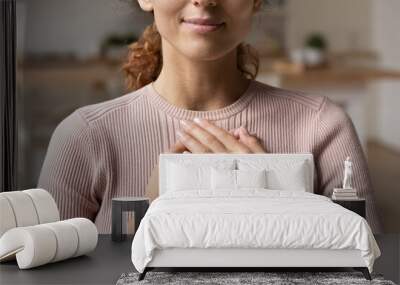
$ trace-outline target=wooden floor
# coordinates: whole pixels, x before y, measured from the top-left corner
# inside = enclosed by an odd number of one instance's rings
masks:
[[[373,186],[376,193],[377,204],[379,208],[384,227],[384,231],[387,233],[400,233],[400,153],[394,151],[375,142],[368,142],[368,162]]]

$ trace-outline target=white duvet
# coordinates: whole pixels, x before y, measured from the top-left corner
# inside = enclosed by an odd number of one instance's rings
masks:
[[[381,254],[369,226],[364,218],[334,203],[327,197],[306,192],[259,189],[243,189],[239,191],[220,191],[212,193],[205,191],[187,191],[169,192],[159,197],[152,202],[133,239],[131,256],[133,264],[138,271],[142,272],[148,263],[152,260],[154,249],[195,247],[193,248],[305,248],[328,249],[359,249],[366,265],[371,273],[374,261]]]

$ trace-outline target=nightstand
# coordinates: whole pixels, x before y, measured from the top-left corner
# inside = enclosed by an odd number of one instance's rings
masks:
[[[364,218],[366,218],[366,208],[365,199],[359,198],[360,199],[348,200],[342,200],[332,199],[333,202],[338,204],[345,208],[350,210],[358,214]]]
[[[124,216],[124,213],[127,213],[129,218],[134,213],[134,227],[135,225],[134,233],[136,231],[149,206],[149,198],[145,197],[121,197],[117,198],[112,198],[112,240],[119,242],[125,240],[129,236],[134,237],[127,233],[123,233],[123,229],[127,227],[132,227],[132,222]]]

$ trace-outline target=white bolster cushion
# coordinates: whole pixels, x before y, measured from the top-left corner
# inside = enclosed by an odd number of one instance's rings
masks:
[[[35,188],[22,191],[13,191],[0,193],[0,237],[8,230],[15,227],[33,226],[34,225],[58,221],[60,220],[60,214],[56,203],[50,193],[43,189],[39,188]]]
[[[57,222],[53,223],[43,224],[43,226],[49,228],[54,234],[57,241],[57,245],[56,252],[52,262],[61,261],[59,260],[67,259],[74,256],[77,251],[78,247],[79,238],[78,233],[75,229],[71,228],[71,225],[63,221],[61,222]]]
[[[0,239],[0,261],[4,261],[12,259],[16,257],[18,265],[20,269],[27,269],[81,255],[85,254],[91,251],[96,247],[98,240],[98,234],[96,226],[89,220],[85,218],[73,218],[73,219],[62,221],[25,227],[19,227],[8,230]]]
[[[38,225],[34,225],[36,226],[20,227],[14,228],[6,232],[0,239],[0,261],[12,260],[16,257],[18,265],[20,269],[26,269],[42,265],[50,262],[53,258],[56,252],[57,242],[53,232],[49,228]]]
[[[16,222],[12,207],[11,206],[9,200],[2,196],[0,196],[0,237],[8,230],[17,227]]]
[[[39,223],[38,216],[36,212],[35,206],[30,196],[22,191],[12,191],[10,192],[4,192],[0,193],[0,195],[8,200],[13,211],[15,222],[16,220],[16,226],[19,227],[35,225]]]
[[[39,224],[54,222],[60,220],[60,216],[58,208],[56,203],[50,193],[43,189],[36,188],[34,189],[30,189],[22,191],[30,196],[30,197],[34,203],[39,220]]]
[[[78,247],[74,255],[74,257],[82,255],[95,249],[98,241],[98,232],[95,224],[88,219],[84,218],[76,218],[63,221],[70,224],[76,229],[79,238],[78,243]]]

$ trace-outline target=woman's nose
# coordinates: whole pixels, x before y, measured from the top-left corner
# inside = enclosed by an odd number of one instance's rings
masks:
[[[192,0],[192,2],[193,2],[195,6],[200,6],[198,5],[205,6],[216,6],[217,2],[216,0]]]

